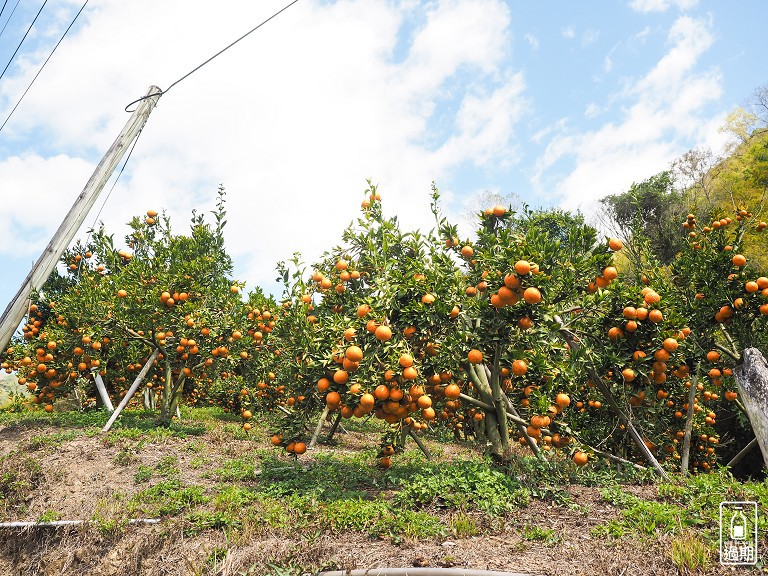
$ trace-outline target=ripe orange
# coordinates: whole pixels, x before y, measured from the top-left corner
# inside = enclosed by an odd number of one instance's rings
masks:
[[[297,454],[302,454],[306,452],[307,448],[306,444],[303,442],[296,442],[294,446],[294,453]]]
[[[540,291],[535,287],[528,287],[524,292],[523,297],[525,301],[529,304],[536,304],[542,301],[542,297]]]
[[[663,314],[660,309],[659,311],[658,309],[654,309],[649,312],[648,317],[651,322],[658,323],[662,321],[664,317],[663,318]]]
[[[363,357],[363,352],[361,348],[357,346],[350,346],[346,351],[345,355],[347,359],[351,362],[360,362]]]
[[[431,397],[425,394],[425,395],[420,396],[417,400],[417,406],[422,409],[426,409],[432,406],[432,401]]]
[[[333,378],[334,382],[341,385],[346,383],[348,381],[349,377],[348,373],[343,370],[338,370],[334,373]]]
[[[522,329],[523,330],[527,330],[531,328],[533,324],[533,320],[529,317],[528,316],[524,316],[518,320],[518,327]]]
[[[647,289],[649,290],[644,294],[644,301],[648,304],[658,303],[661,298],[659,294],[655,291],[651,289]]]
[[[366,304],[362,304],[358,306],[357,311],[357,315],[359,318],[363,318],[365,316],[371,311],[371,307]]]
[[[341,398],[339,393],[335,391],[330,391],[326,396],[326,403],[328,407],[333,408],[338,407],[341,401]]]
[[[623,248],[623,244],[621,240],[617,238],[610,238],[608,244],[610,249],[614,251],[618,251],[622,249]]]
[[[516,289],[519,285],[519,278],[514,274],[507,274],[504,278],[504,283],[506,287],[510,289]]]
[[[413,357],[409,354],[404,354],[400,355],[399,362],[400,366],[404,368],[407,368],[412,366],[414,361]]]
[[[412,366],[405,368],[403,371],[403,377],[407,380],[408,380],[412,381],[417,379],[418,375],[418,371],[413,367]]]
[[[637,316],[637,309],[631,306],[628,306],[623,309],[623,316],[628,319],[630,320],[634,320]]]
[[[581,451],[577,451],[573,456],[573,460],[577,466],[583,466],[588,463],[589,457],[587,453]]]
[[[570,396],[564,393],[558,393],[556,397],[555,404],[561,408],[564,408],[570,405],[571,401]]]
[[[528,366],[526,360],[518,359],[512,362],[512,373],[517,376],[522,376],[526,374],[528,370]]]
[[[361,397],[359,401],[360,406],[366,409],[372,409],[375,404],[375,396],[369,393],[364,393]]]
[[[461,248],[461,255],[465,258],[470,258],[474,255],[474,251],[472,247],[468,245],[466,245]]]
[[[384,325],[379,325],[376,329],[374,333],[375,337],[380,341],[385,342],[391,339],[392,335],[392,331],[388,326]]]
[[[733,256],[732,261],[733,265],[737,267],[741,267],[745,265],[747,260],[746,261],[746,257],[740,254],[737,254]]]
[[[460,397],[461,391],[460,387],[456,383],[452,383],[445,387],[444,393],[446,398],[454,400]]]
[[[608,331],[608,336],[612,341],[616,341],[621,338],[623,334],[620,328],[613,326],[615,327],[611,327]]]
[[[519,260],[514,264],[514,268],[518,275],[522,276],[529,274],[531,270],[531,266],[529,262],[524,260]]]
[[[492,209],[492,211],[493,215],[499,217],[503,216],[506,212],[506,208],[504,206],[500,205],[495,205]]]
[[[117,295],[119,298],[126,298],[127,296],[127,291],[123,289],[119,289],[121,290],[118,290]]]
[[[624,368],[622,371],[622,375],[625,381],[630,382],[634,381],[634,380],[636,376],[634,370],[630,368]]]
[[[392,462],[391,457],[387,456],[383,456],[379,461],[380,467],[384,469],[386,469],[390,467]]]
[[[674,352],[678,347],[678,343],[676,339],[672,338],[666,338],[663,342],[662,346],[666,351],[670,352]]]
[[[476,349],[474,349],[469,352],[467,357],[470,362],[474,364],[480,364],[483,360],[483,356],[482,352]]]
[[[603,269],[603,277],[608,280],[611,281],[617,278],[618,276],[618,272],[616,268],[612,266],[609,266]]]

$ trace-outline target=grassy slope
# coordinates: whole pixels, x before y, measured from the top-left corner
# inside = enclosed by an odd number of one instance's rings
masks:
[[[5,407],[8,403],[10,393],[20,393],[27,392],[21,390],[18,384],[17,378],[13,375],[2,373],[0,375],[0,408]]]
[[[545,464],[520,456],[504,471],[489,465],[473,447],[429,441],[434,460],[428,463],[416,449],[395,457],[393,467],[386,471],[373,466],[380,429],[376,423],[349,423],[350,433],[337,436],[338,442],[294,459],[273,450],[266,441],[266,418],[255,418],[255,429],[247,436],[232,417],[215,410],[186,411],[183,421],[168,429],[156,428],[150,414],[128,413],[111,433],[100,434],[106,414],[0,414],[0,520],[94,519],[91,527],[76,531],[9,533],[0,538],[0,573],[123,574],[298,574],[330,567],[349,568],[416,565],[472,567],[546,574],[636,573],[642,558],[644,574],[674,574],[677,565],[702,566],[693,573],[724,574],[717,564],[717,508],[721,499],[756,499],[768,510],[768,484],[737,484],[722,474],[696,478],[686,484],[655,485],[642,478],[601,465],[576,470],[569,461]],[[164,518],[158,526],[128,526],[128,518]]]

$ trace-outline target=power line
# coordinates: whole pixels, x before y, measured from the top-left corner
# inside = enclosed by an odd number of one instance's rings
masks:
[[[0,73],[0,80],[2,78],[12,62],[22,45],[28,34],[31,30],[40,14],[47,3],[48,0],[44,0],[43,4],[19,43],[11,58],[2,73]]]
[[[1,17],[3,12],[4,12],[8,0],[5,0],[3,4],[2,8],[0,8],[0,17]]]
[[[17,0],[17,1],[8,19],[0,32],[0,37],[1,37],[16,10],[21,0]]]
[[[193,74],[223,53],[228,50],[267,23],[298,2],[300,0],[294,0],[288,4],[252,29],[212,56],[183,76],[174,82],[165,90],[161,90],[159,94],[162,95],[168,92],[173,87]],[[157,93],[153,93],[138,99],[128,104],[125,108],[126,112],[129,112],[128,108],[133,105],[141,101],[159,95]]]
[[[34,77],[21,96],[0,127],[0,132],[1,132],[34,83],[49,61],[76,21],[87,5],[90,0],[86,0],[82,6],[68,26],[59,40]]]

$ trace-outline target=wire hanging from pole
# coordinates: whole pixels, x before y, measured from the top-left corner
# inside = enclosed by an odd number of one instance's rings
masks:
[[[157,93],[146,95],[129,103],[125,108],[125,112],[133,112],[127,109],[140,101],[159,95],[164,95],[172,88],[196,72],[220,55],[228,50],[264,25],[298,2],[300,0],[294,0],[253,28],[206,60],[186,74],[181,77],[171,84],[168,88]]]
[[[48,0],[45,0],[42,5],[17,47],[10,59],[8,63],[0,75],[1,80],[5,73],[7,71],[16,55],[21,47],[24,41],[34,25],[37,19],[47,3]]]
[[[80,15],[88,4],[89,0],[86,0],[65,31],[30,83],[25,90],[3,123],[0,127],[1,132],[22,101],[55,52],[77,20]]]
[[[17,0],[16,4],[15,4],[13,9],[10,14],[8,19],[1,30],[0,31],[0,36],[1,38],[8,24],[12,18],[21,0]]]

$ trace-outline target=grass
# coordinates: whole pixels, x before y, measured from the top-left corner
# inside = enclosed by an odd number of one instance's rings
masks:
[[[223,534],[229,546],[240,545],[255,537],[301,538],[305,543],[324,535],[337,536],[353,533],[395,543],[446,538],[459,539],[502,533],[513,524],[522,539],[520,547],[559,546],[565,536],[557,529],[524,521],[509,521],[535,499],[585,516],[590,513],[592,501],[574,501],[567,488],[574,484],[599,487],[591,492],[603,499],[599,507],[615,509],[611,519],[591,528],[594,538],[652,542],[665,538],[669,567],[688,574],[712,562],[717,535],[718,505],[721,500],[754,500],[768,510],[768,483],[739,483],[725,472],[692,477],[677,483],[658,483],[643,471],[599,465],[578,469],[567,459],[542,462],[530,457],[516,457],[507,466],[498,466],[474,452],[447,459],[438,438],[428,440],[435,458],[429,462],[413,447],[398,455],[387,471],[376,466],[376,436],[386,429],[379,421],[343,421],[346,428],[370,434],[371,442],[361,450],[350,452],[315,451],[297,460],[267,446],[262,437],[272,422],[269,417],[254,418],[254,429],[249,436],[242,431],[236,417],[214,408],[184,409],[183,420],[166,428],[158,427],[153,412],[127,412],[113,431],[100,435],[106,412],[0,414],[0,426],[16,427],[34,434],[0,460],[0,510],[16,518],[34,508],[27,503],[39,487],[51,482],[57,470],[43,469],[45,454],[70,442],[99,433],[99,450],[110,450],[114,464],[124,467],[130,485],[98,501],[92,518],[104,535],[122,531],[131,517],[173,517],[188,538],[211,531]],[[301,573],[296,566],[277,559],[270,569],[276,574]],[[61,512],[42,505],[34,513],[41,520],[59,519]],[[224,552],[212,551],[207,564],[214,567],[224,561]],[[626,483],[640,487],[631,490],[647,496],[640,497],[627,490]],[[767,530],[765,514],[760,516],[760,530]]]
[[[544,528],[534,525],[526,525],[521,528],[521,534],[524,540],[544,543],[546,545],[550,546],[554,545],[560,541],[561,537],[554,529],[548,528]]]
[[[687,574],[710,565],[712,561],[713,551],[708,545],[697,537],[692,531],[686,530],[672,539],[669,552],[670,558],[681,574]]]

